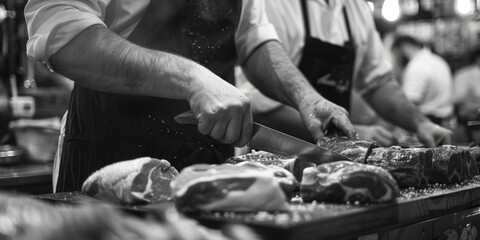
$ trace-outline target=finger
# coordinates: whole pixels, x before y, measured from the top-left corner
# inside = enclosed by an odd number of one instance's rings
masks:
[[[221,141],[223,139],[227,129],[228,121],[222,120],[217,122],[216,123],[213,127],[211,133],[210,131],[210,136],[217,140]]]
[[[435,141],[433,137],[427,137],[423,139],[422,139],[421,143],[422,141],[427,147],[432,148],[436,147],[436,145]]]
[[[316,119],[311,119],[306,125],[307,128],[311,134],[314,140],[317,141],[324,137],[325,136],[324,133],[322,126],[322,124],[319,120],[315,118]]]
[[[252,136],[253,126],[253,119],[252,114],[250,110],[246,111],[242,119],[240,134],[239,133],[239,138],[234,144],[235,146],[240,147],[247,145],[250,140]]]
[[[454,138],[452,134],[450,134],[444,139],[443,144],[447,145],[451,145],[455,144],[455,142]]]
[[[343,115],[340,115],[333,117],[332,121],[334,125],[344,133],[348,138],[352,139],[356,139],[357,137],[357,135],[353,125],[346,114],[341,114]]]
[[[390,145],[394,144],[397,141],[394,135],[390,132],[384,128],[382,127],[378,127],[380,128],[377,128],[379,136],[383,139],[381,140],[385,143],[380,143],[387,146]]]
[[[214,126],[214,121],[208,119],[208,118],[199,116],[201,117],[197,118],[199,119],[198,125],[197,127],[199,132],[204,135],[209,135],[212,130]]]
[[[452,134],[449,132],[446,133],[439,137],[435,140],[436,146],[443,145],[450,145],[454,144],[454,141],[453,134]]]
[[[239,137],[241,131],[242,125],[241,126],[242,122],[241,123],[242,118],[234,118],[230,121],[229,121],[226,127],[225,133],[222,139],[221,140],[222,142],[227,144],[231,144],[237,141]]]

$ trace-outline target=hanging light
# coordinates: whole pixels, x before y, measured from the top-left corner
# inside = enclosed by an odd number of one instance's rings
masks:
[[[382,14],[385,19],[391,22],[398,20],[398,19],[400,16],[400,8],[398,0],[385,0],[383,4],[382,10]]]
[[[456,0],[455,4],[455,8],[456,12],[460,15],[470,15],[474,13],[474,2],[473,4],[472,0]]]

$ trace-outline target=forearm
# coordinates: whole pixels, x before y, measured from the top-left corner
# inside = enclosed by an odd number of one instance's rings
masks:
[[[94,25],[83,31],[58,52],[49,59],[55,71],[86,87],[99,91],[122,94],[151,96],[180,99],[186,99],[193,85],[192,80],[194,75],[207,70],[191,61],[173,54],[145,49],[131,43],[120,37],[101,25]]]
[[[419,112],[418,108],[410,102],[395,81],[388,81],[377,90],[365,96],[365,98],[368,102],[380,116],[394,124],[399,126],[409,131],[416,132],[418,127],[422,122],[427,121],[427,118]]]
[[[249,80],[263,93],[272,98],[297,109],[301,108],[302,102],[309,96],[317,98],[322,98],[313,88],[288,57],[281,46],[277,41],[270,41],[257,48],[242,66]]]

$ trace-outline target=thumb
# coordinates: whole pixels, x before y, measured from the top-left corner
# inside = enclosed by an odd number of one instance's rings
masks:
[[[435,141],[433,137],[434,136],[425,136],[421,138],[419,136],[420,141],[424,143],[427,147],[432,148],[436,147]]]
[[[324,135],[322,128],[322,123],[317,119],[313,119],[307,123],[306,126],[315,141],[317,141],[325,136]]]

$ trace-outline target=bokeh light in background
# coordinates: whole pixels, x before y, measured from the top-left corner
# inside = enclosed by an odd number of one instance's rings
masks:
[[[456,0],[455,5],[455,10],[459,15],[463,16],[470,15],[474,13],[475,7],[474,1],[470,0]]]
[[[382,11],[382,16],[388,21],[392,22],[398,20],[400,16],[400,6],[398,0],[385,0],[383,4]]]

